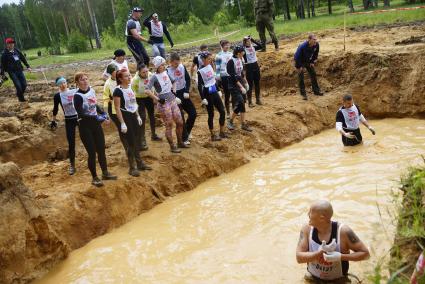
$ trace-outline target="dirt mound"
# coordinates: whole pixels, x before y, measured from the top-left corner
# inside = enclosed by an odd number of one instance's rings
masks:
[[[292,62],[293,53],[300,42],[305,39],[305,35],[282,40],[280,52],[270,51],[259,54],[262,76],[264,105],[248,110],[247,117],[255,132],[246,133],[238,129],[233,132],[230,139],[213,143],[209,141],[206,110],[200,107],[200,97],[192,91],[192,97],[199,113],[193,133],[194,139],[190,149],[179,155],[171,155],[166,143],[149,142],[149,150],[143,153],[144,160],[154,169],[138,178],[128,177],[125,154],[114,127],[105,125],[108,163],[111,171],[119,176],[119,181],[107,182],[104,188],[97,189],[89,185],[90,178],[86,165],[86,154],[81,144],[77,142],[77,175],[72,177],[67,175],[66,146],[64,128],[61,122],[58,132],[51,132],[48,128],[48,115],[51,111],[53,87],[38,82],[35,86],[30,84],[28,98],[38,98],[29,104],[13,103],[11,99],[0,101],[0,161],[14,161],[21,167],[22,180],[32,190],[28,198],[42,217],[34,217],[22,211],[15,222],[20,222],[34,231],[33,219],[44,223],[40,226],[56,246],[56,250],[51,246],[44,250],[43,243],[32,242],[34,236],[29,234],[25,241],[34,253],[17,274],[13,265],[1,266],[0,282],[10,282],[19,278],[22,282],[35,277],[66,256],[66,252],[82,246],[92,239],[121,225],[173,195],[190,190],[209,178],[232,170],[276,148],[280,148],[332,127],[342,94],[351,92],[367,117],[382,117],[425,116],[425,104],[422,98],[425,93],[425,84],[421,81],[425,76],[425,44],[399,46],[394,44],[401,37],[423,35],[424,25],[414,27],[396,27],[348,32],[347,53],[342,51],[343,34],[339,30],[320,33],[321,52],[317,66],[319,84],[326,93],[324,97],[316,97],[309,93],[309,101],[302,101],[298,93],[296,75]],[[87,67],[92,84],[99,94],[102,89],[101,73],[103,69]],[[3,238],[10,238],[21,233],[21,227],[9,227],[2,223]],[[10,249],[9,255],[20,255],[21,247],[1,246]],[[21,208],[12,199],[8,207]],[[7,219],[8,213],[0,210],[0,216]]]
[[[61,259],[67,256],[69,249],[58,237],[46,221],[45,217],[39,205],[34,192],[25,186],[21,177],[19,168],[14,163],[7,163],[5,164],[0,164],[0,214],[1,218],[0,225],[1,230],[0,237],[0,245],[1,249],[0,260],[0,281],[3,283],[16,282],[24,282],[42,274],[56,262],[56,259]]]

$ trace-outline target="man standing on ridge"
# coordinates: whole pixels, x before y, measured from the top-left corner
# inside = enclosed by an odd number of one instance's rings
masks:
[[[161,21],[159,21],[157,13],[153,13],[148,17],[144,20],[143,25],[147,27],[150,35],[150,40],[152,45],[153,57],[160,56],[166,58],[165,52],[165,48],[163,36],[165,34],[170,44],[171,48],[173,48],[174,44],[171,37],[166,25]]]
[[[20,50],[15,48],[15,42],[13,38],[8,38],[5,40],[6,46],[1,56],[1,64],[0,77],[5,78],[5,72],[8,72],[9,76],[13,82],[16,89],[16,95],[18,98],[19,102],[25,102],[24,94],[27,86],[27,84],[22,65],[23,64],[27,67],[28,71],[32,71],[25,57]]]
[[[265,30],[267,29],[274,44],[275,50],[279,49],[278,41],[274,31],[273,17],[274,15],[274,4],[273,0],[254,0],[254,9],[256,20],[256,28],[259,34],[260,38],[262,47],[261,51],[266,51],[266,39]]]
[[[149,57],[144,46],[143,47],[142,41],[149,43],[153,43],[149,40],[148,40],[141,36],[141,25],[139,21],[142,15],[143,9],[138,7],[134,7],[130,18],[127,22],[126,26],[125,35],[127,39],[127,45],[129,49],[132,53],[138,64],[143,63],[147,66],[149,66]]]
[[[307,95],[305,89],[304,76],[304,72],[306,69],[310,76],[313,91],[316,96],[323,96],[323,94],[320,90],[317,80],[316,72],[314,67],[317,62],[319,51],[319,44],[315,35],[311,33],[308,37],[308,40],[299,45],[294,55],[295,67],[298,72],[298,82],[300,90],[300,93],[303,98],[303,100],[307,100]]]

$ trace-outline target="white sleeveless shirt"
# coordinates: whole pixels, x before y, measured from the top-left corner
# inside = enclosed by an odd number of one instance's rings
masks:
[[[178,91],[184,89],[186,86],[185,73],[185,69],[183,65],[184,64],[179,64],[177,68],[169,67],[167,68],[168,74],[171,80],[173,80],[176,84],[176,91]]]
[[[353,103],[353,105],[352,107],[347,109],[345,108],[340,108],[340,110],[342,113],[344,117],[345,122],[348,130],[355,130],[359,128],[360,120],[359,112],[357,107]]]
[[[318,262],[313,262],[309,263],[307,268],[310,273],[314,276],[323,280],[334,280],[339,278],[344,277],[342,269],[342,261],[336,262],[326,262],[322,256]],[[317,252],[320,248],[321,244],[316,243],[313,239],[313,227],[311,227],[309,235],[309,252]],[[343,224],[338,224],[337,237],[336,241],[337,247],[334,251],[341,252],[340,245],[340,232]]]
[[[160,94],[166,94],[171,92],[172,88],[172,83],[167,73],[167,71],[163,71],[163,72],[159,74],[157,72],[155,75],[161,87],[161,91]]]
[[[257,62],[257,57],[255,48],[251,45],[250,47],[245,47],[245,52],[247,61],[246,63],[248,64]]]
[[[97,102],[96,94],[93,88],[90,88],[90,91],[85,94],[80,93],[76,92],[75,95],[78,95],[82,97],[83,101],[83,106],[82,104],[83,111],[85,115],[94,116],[98,115],[97,114],[97,110],[96,106]]]
[[[216,82],[214,70],[210,63],[209,65],[200,69],[199,71],[204,82],[204,87],[207,88],[208,88],[216,84]]]
[[[77,90],[76,89],[72,89],[64,92],[60,92],[60,96],[61,102],[64,112],[65,118],[68,117],[73,117],[77,116],[77,113],[74,106],[73,99],[75,94]]]
[[[136,97],[133,91],[129,85],[129,87],[125,89],[120,86],[120,90],[122,91],[125,104],[125,109],[123,109],[121,108],[122,111],[133,113],[137,112],[138,108],[138,103],[137,105]]]
[[[161,21],[159,21],[156,23],[153,21],[151,21],[151,30],[152,36],[157,37],[162,37],[163,35],[163,25]]]

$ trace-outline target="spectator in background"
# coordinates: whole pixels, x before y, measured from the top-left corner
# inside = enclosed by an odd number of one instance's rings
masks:
[[[159,21],[157,13],[154,13],[144,20],[143,25],[147,27],[150,35],[150,40],[152,45],[153,57],[160,56],[166,58],[164,41],[163,36],[165,34],[170,44],[171,48],[173,48],[174,44],[171,37],[166,25],[161,21]]]
[[[16,89],[16,94],[20,102],[26,102],[24,95],[27,85],[26,80],[23,70],[22,63],[27,67],[28,71],[31,71],[31,68],[22,52],[15,47],[15,40],[10,38],[5,39],[6,47],[1,57],[1,69],[0,74],[3,78],[6,71],[12,80]]]
[[[151,43],[151,41],[146,39],[140,35],[142,30],[141,25],[139,21],[142,15],[143,9],[144,8],[134,7],[131,14],[130,18],[127,22],[125,33],[127,40],[127,45],[129,49],[132,53],[134,57],[138,64],[143,63],[147,66],[149,66],[149,57],[143,44],[142,45],[142,41],[146,42]]]

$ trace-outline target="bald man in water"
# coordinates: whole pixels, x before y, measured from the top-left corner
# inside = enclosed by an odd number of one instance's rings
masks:
[[[332,205],[327,201],[322,200],[312,204],[309,211],[309,224],[304,225],[301,230],[296,252],[296,258],[298,263],[307,263],[307,271],[306,280],[313,280],[314,282],[327,281],[332,281],[332,283],[347,283],[348,277],[349,261],[359,261],[369,259],[369,250],[357,236],[350,227],[335,221],[332,221],[333,211]]]

